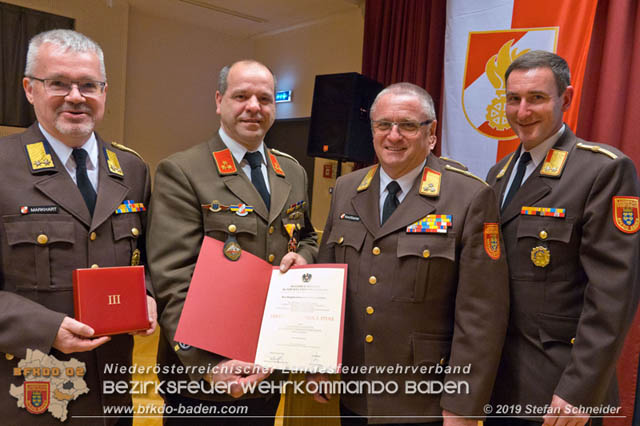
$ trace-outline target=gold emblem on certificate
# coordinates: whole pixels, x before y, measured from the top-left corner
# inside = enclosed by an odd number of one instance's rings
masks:
[[[536,246],[538,247],[533,248],[531,252],[531,259],[534,265],[538,267],[545,267],[549,264],[550,260],[550,254],[549,250],[545,247],[541,246]]]

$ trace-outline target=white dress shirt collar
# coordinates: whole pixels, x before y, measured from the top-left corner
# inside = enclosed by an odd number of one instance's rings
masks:
[[[75,183],[76,177],[76,166],[75,161],[72,157],[72,153],[73,149],[47,132],[39,122],[38,124],[39,128],[73,180]],[[89,138],[80,148],[84,149],[88,153],[87,174],[95,190],[97,190],[98,182],[98,160],[99,156],[97,139],[93,131]]]
[[[241,144],[237,142],[228,135],[221,126],[219,130],[219,135],[223,142],[231,152],[234,158],[238,164],[241,164],[244,159],[245,154],[249,151]],[[256,151],[261,152],[262,161],[266,166],[266,156],[264,148],[264,142],[262,141]]]

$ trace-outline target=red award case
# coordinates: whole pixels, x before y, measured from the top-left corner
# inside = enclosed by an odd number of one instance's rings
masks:
[[[144,266],[127,266],[125,267],[115,267],[76,269],[73,273],[73,283],[75,319],[92,327],[95,332],[94,336],[112,335],[148,329],[150,324],[147,309]]]

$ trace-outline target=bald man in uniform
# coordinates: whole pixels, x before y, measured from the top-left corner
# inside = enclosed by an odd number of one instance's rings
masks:
[[[269,372],[251,370],[243,374],[225,374],[222,370],[236,367],[252,369],[253,365],[181,344],[173,340],[203,238],[208,236],[228,243],[224,253],[232,258],[238,249],[249,252],[275,265],[281,264],[283,270],[294,264],[299,265],[314,262],[317,252],[317,239],[308,217],[307,178],[305,171],[293,157],[266,147],[262,139],[275,120],[275,77],[265,65],[253,60],[242,60],[223,68],[220,74],[216,96],[217,111],[221,119],[221,127],[213,138],[186,151],[175,154],[164,160],[158,166],[152,200],[148,242],[152,276],[159,304],[160,323],[164,332],[160,343],[158,361],[163,365],[216,367],[221,370],[185,375],[169,375],[165,377],[177,380],[205,381],[209,383],[233,383],[227,395],[186,392],[164,395],[166,403],[175,407],[210,405],[219,408],[232,404],[248,408],[248,412],[237,411],[237,415],[224,418],[199,418],[197,424],[259,424],[272,425],[280,395],[244,395],[238,382],[258,382],[268,378]],[[165,424],[188,424],[194,419],[165,417]],[[233,285],[233,277],[216,277]],[[238,329],[242,329],[242,318],[238,318]],[[242,416],[262,416],[248,420]],[[243,303],[241,299],[228,303]]]

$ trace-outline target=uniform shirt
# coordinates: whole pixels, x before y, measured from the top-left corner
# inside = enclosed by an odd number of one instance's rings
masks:
[[[247,160],[244,158],[246,153],[249,152],[245,147],[228,136],[222,127],[220,127],[219,134],[224,144],[228,147],[236,161],[247,177],[251,180],[251,167]],[[266,158],[264,150],[264,143],[262,140],[257,150],[261,155],[262,163],[261,172],[262,172],[265,184],[269,193],[271,193],[270,188],[266,162]]]
[[[395,180],[400,185],[400,190],[396,195],[399,205],[403,201],[411,188],[416,178],[422,171],[425,166],[424,162],[417,167],[413,169],[404,175],[396,179],[392,179],[384,170],[381,166],[380,171],[380,188],[379,204],[380,220],[382,223],[383,206],[388,193],[387,186],[391,181]]]
[[[76,171],[77,167],[75,161],[72,156],[73,149],[51,135],[38,123],[39,128],[60,160],[62,161],[66,170],[76,185]],[[92,132],[88,140],[80,148],[84,149],[88,153],[87,172],[88,176],[93,188],[97,193],[98,183],[98,148],[95,133]]]

